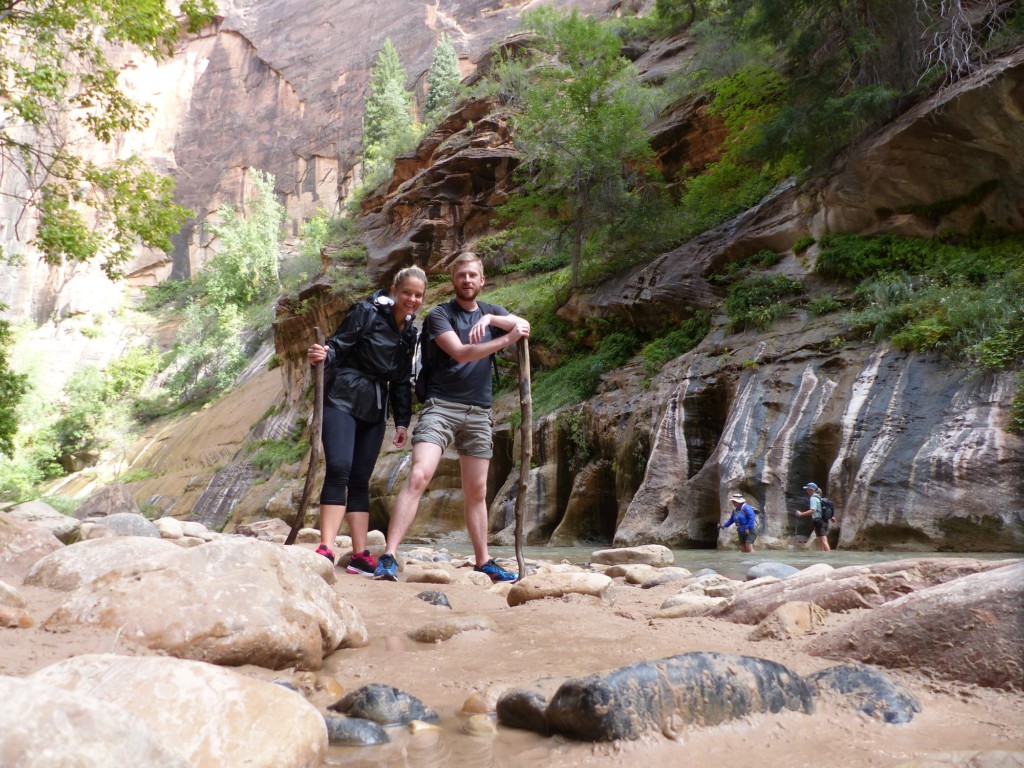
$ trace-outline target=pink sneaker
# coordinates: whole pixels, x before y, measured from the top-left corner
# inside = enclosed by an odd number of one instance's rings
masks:
[[[366,576],[373,576],[377,566],[376,558],[367,550],[362,553],[353,553],[349,563],[346,568],[347,573]]]
[[[325,557],[330,560],[333,565],[335,562],[335,555],[325,544],[321,544],[316,548],[316,553]]]

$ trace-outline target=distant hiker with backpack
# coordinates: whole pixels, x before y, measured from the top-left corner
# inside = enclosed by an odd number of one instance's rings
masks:
[[[730,497],[730,501],[733,505],[733,512],[729,519],[723,524],[718,525],[719,529],[730,528],[735,522],[741,547],[741,551],[745,553],[754,553],[753,544],[756,538],[757,518],[756,511],[741,494],[735,493]]]
[[[810,506],[807,510],[801,511],[797,510],[794,514],[800,517],[810,516],[813,524],[815,533],[822,551],[831,551],[827,538],[829,519],[833,516],[823,512],[823,499],[819,486],[811,482],[802,487],[810,498]],[[831,502],[828,502],[828,508],[831,513],[832,507]]]
[[[485,283],[482,261],[474,253],[463,253],[452,264],[451,278],[456,298],[431,310],[423,322],[422,359],[430,365],[425,381],[417,380],[417,391],[423,391],[425,402],[412,437],[412,468],[393,505],[384,551],[373,578],[397,582],[397,549],[414,520],[422,495],[426,490],[449,444],[454,443],[460,462],[466,526],[474,549],[475,570],[484,573],[493,581],[514,581],[518,575],[504,570],[489,556],[487,541],[488,518],[486,503],[487,474],[493,446],[491,355],[529,335],[530,323],[497,305],[486,305],[476,300]]]
[[[313,344],[306,354],[311,365],[323,362],[328,371],[322,433],[326,472],[320,499],[320,543],[316,552],[335,563],[334,542],[346,513],[353,549],[346,569],[348,573],[372,576],[378,564],[366,547],[369,521],[369,483],[384,437],[389,406],[397,429],[393,442],[396,449],[406,445],[412,410],[412,360],[418,334],[412,319],[422,303],[426,287],[426,274],[416,266],[399,270],[389,292],[382,290],[352,306],[326,345]]]

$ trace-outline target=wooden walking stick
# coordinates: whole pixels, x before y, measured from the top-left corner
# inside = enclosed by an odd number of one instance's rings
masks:
[[[313,365],[315,382],[312,420],[310,427],[310,457],[304,486],[295,519],[285,544],[293,545],[304,522],[306,511],[312,491],[317,467],[321,451],[321,441],[324,393],[324,362]],[[316,343],[322,347],[326,343],[323,333],[319,327],[314,327]]]
[[[518,581],[525,577],[525,563],[522,551],[522,541],[524,518],[524,507],[527,495],[532,454],[532,410],[531,377],[528,339],[524,337],[518,341],[518,359],[521,414],[521,455],[518,491],[515,503],[515,550],[518,567]]]

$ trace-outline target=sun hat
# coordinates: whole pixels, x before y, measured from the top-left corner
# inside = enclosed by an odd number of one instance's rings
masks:
[[[803,489],[807,490],[808,489],[816,491],[820,490],[818,485],[813,482],[811,482],[803,486]]]
[[[742,504],[747,502],[745,498],[742,494],[737,493],[733,493],[730,497],[730,502],[738,503]]]

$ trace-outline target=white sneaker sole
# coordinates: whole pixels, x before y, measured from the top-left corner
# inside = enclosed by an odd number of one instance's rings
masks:
[[[346,572],[349,574],[358,575],[372,578],[374,576],[374,572],[363,571],[350,565],[351,566],[346,566]]]

